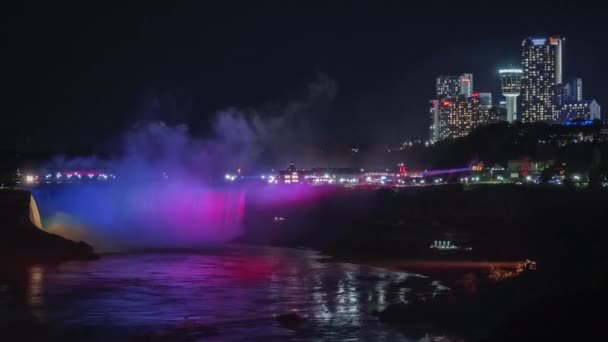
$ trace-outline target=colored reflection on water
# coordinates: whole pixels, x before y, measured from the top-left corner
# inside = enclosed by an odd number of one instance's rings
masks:
[[[305,251],[270,248],[233,247],[204,252],[117,254],[104,255],[100,260],[89,262],[69,262],[56,267],[38,266],[31,267],[25,281],[22,307],[40,323],[48,325],[55,331],[86,330],[87,334],[101,340],[120,340],[138,337],[148,337],[171,340],[176,339],[222,341],[277,340],[290,339],[305,341],[329,340],[350,341],[416,341],[421,337],[413,338],[405,332],[383,324],[372,315],[373,311],[407,298],[409,292],[397,284],[412,275],[356,265],[320,262],[314,253]],[[276,315],[295,311],[306,318],[303,325],[297,330],[290,330],[280,326],[275,319]],[[0,292],[0,297],[8,295]]]

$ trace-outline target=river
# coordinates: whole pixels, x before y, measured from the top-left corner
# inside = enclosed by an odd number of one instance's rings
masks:
[[[420,341],[441,341],[443,337],[421,332],[411,333],[381,323],[372,313],[398,301],[405,301],[419,290],[408,289],[404,280],[415,275],[404,272],[395,272],[373,267],[342,263],[323,262],[315,252],[291,249],[233,245],[194,251],[149,251],[134,253],[104,254],[98,261],[68,262],[53,266],[32,265],[20,273],[13,270],[0,273],[0,316],[6,328],[11,325],[42,329],[45,337],[93,341],[150,340],[259,341]],[[294,330],[281,327],[275,316],[295,311],[304,318],[302,325]],[[426,294],[431,295],[440,285],[436,286]]]

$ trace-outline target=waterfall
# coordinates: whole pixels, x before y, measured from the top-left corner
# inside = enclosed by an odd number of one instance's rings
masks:
[[[30,221],[39,229],[43,229],[42,225],[41,220],[40,214],[37,207],[36,202],[33,196],[34,195],[30,195],[29,216]]]

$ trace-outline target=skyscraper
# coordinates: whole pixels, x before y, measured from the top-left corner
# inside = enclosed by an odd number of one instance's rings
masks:
[[[473,74],[464,74],[459,77],[460,89],[460,95],[464,95],[466,97],[471,97],[473,93]]]
[[[457,97],[444,99],[439,102],[439,139],[454,138],[459,138],[468,135],[478,124],[480,112],[480,101],[478,96],[467,97],[463,95]]]
[[[522,69],[516,68],[511,68],[509,69],[503,69],[499,70],[499,72],[501,79],[502,92],[506,99],[506,103],[507,113],[506,119],[509,123],[519,119],[517,113],[517,97],[521,94]]]
[[[554,122],[558,121],[560,110],[559,105],[555,103],[557,98],[556,94],[558,87],[562,87],[562,48],[563,42],[562,38],[556,37],[551,37],[547,38],[528,38],[523,40],[522,45],[522,60],[523,72],[521,92],[522,92],[522,110],[521,121],[526,122],[542,121],[549,122]]]
[[[480,103],[480,107],[483,109],[488,109],[492,108],[492,93],[479,93]]]
[[[433,143],[439,140],[439,100],[430,100],[431,107],[429,111],[430,116],[429,139],[431,143]]]
[[[480,94],[473,92],[473,74],[464,74],[459,76],[439,76],[436,80],[436,99],[430,101],[431,106],[429,110],[430,121],[429,130],[429,140],[432,142],[447,138],[455,138],[465,136],[479,123],[480,117]]]
[[[461,91],[461,87],[460,76],[439,76],[436,80],[436,98],[439,99],[447,97],[454,97],[460,95]]]
[[[583,99],[582,82],[582,78],[575,78],[568,82],[563,85],[563,101],[582,101]]]
[[[436,82],[436,97],[439,99],[446,97],[456,97],[460,95],[463,95],[467,97],[471,97],[473,92],[473,74],[465,74],[458,76],[441,76],[437,77]]]
[[[572,82],[574,86],[573,85],[573,89],[576,99],[576,101],[581,101],[583,100],[583,96],[582,79],[580,78],[575,78]]]

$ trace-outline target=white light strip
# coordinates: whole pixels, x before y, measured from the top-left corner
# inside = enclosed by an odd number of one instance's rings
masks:
[[[521,69],[501,69],[500,71],[499,69],[499,74],[508,73],[523,73],[523,70]]]

